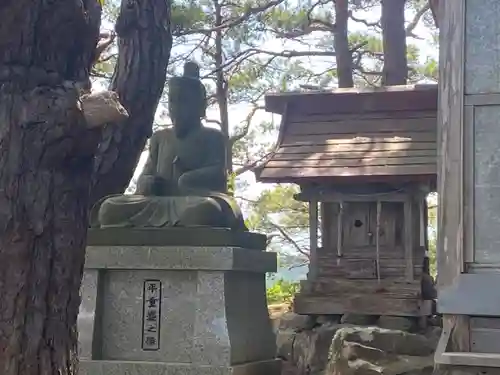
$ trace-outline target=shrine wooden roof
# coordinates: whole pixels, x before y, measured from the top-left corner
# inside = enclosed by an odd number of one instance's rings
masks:
[[[316,179],[326,179],[344,182],[350,178],[365,179],[385,181],[389,177],[396,177],[410,181],[421,179],[435,180],[437,171],[437,85],[417,85],[413,86],[397,86],[367,90],[351,89],[341,89],[330,92],[311,92],[270,94],[266,96],[266,111],[282,114],[279,136],[275,150],[265,163],[256,171],[257,179],[264,182],[290,182],[301,183]]]

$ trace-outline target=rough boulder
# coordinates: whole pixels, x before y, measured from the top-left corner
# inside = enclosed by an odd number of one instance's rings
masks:
[[[385,329],[377,327],[342,327],[336,331],[329,350],[328,362],[324,375],[373,375],[432,374],[433,368],[433,356],[437,342],[438,336],[434,334],[427,335],[414,334],[402,331]]]
[[[376,326],[363,326],[344,323],[337,319],[320,319],[313,321],[309,318],[299,316],[292,313],[286,313],[277,325],[277,332],[278,356],[284,360],[287,375],[400,375],[432,374],[433,366],[433,355],[440,333],[440,328],[432,327],[424,334],[409,333],[403,330],[387,329]]]

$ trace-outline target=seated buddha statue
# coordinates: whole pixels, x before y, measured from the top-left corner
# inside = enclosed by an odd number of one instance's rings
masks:
[[[246,230],[240,209],[232,197],[227,194],[226,152],[227,148],[226,138],[220,130],[204,127],[200,121],[205,115],[207,101],[205,88],[200,79],[198,65],[192,62],[185,63],[183,76],[172,78],[169,83],[168,100],[168,107],[173,126],[154,133],[150,140],[149,156],[138,182],[135,195],[116,195],[103,198],[93,209],[91,215],[91,226],[103,228],[116,227],[154,228],[179,226],[183,227],[202,226],[228,228],[235,230]]]

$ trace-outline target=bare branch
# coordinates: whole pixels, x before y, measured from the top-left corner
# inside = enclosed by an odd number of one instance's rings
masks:
[[[421,39],[420,37],[416,36],[413,32],[416,27],[420,21],[421,19],[428,10],[430,10],[430,5],[431,4],[427,3],[419,9],[416,13],[414,17],[411,22],[407,25],[406,30],[406,35],[414,38]]]
[[[280,236],[279,234],[269,234],[268,236],[267,234],[266,244],[266,248],[268,247],[274,238]]]
[[[221,126],[221,121],[220,121],[216,119],[205,119],[205,122],[209,123],[213,123],[219,125],[217,126]]]
[[[93,78],[97,78],[110,79],[112,78],[112,74],[108,74],[102,73],[97,70],[94,68],[92,68],[90,75]]]
[[[231,57],[233,58],[227,61],[217,69],[213,70],[202,78],[206,78],[216,73],[218,69],[224,69],[238,62],[242,59],[247,59],[250,57],[260,54],[276,57],[290,58],[319,56],[332,57],[336,55],[334,51],[321,51],[317,50],[313,51],[300,51],[294,50],[272,51],[262,49],[258,48],[249,48]]]
[[[245,123],[245,125],[241,131],[236,134],[232,136],[231,136],[229,141],[231,146],[243,138],[248,134],[252,120],[258,110],[263,110],[266,108],[263,106],[255,105],[252,109],[248,114],[243,122]]]
[[[332,23],[325,20],[319,19],[309,19],[308,24],[303,26],[299,29],[286,32],[287,31],[269,30],[272,32],[279,38],[288,39],[292,39],[302,37],[310,34],[317,31],[321,32],[325,32],[336,33],[336,25]]]
[[[302,266],[306,266],[310,263],[308,262],[301,262],[301,263],[294,265],[293,265],[287,268],[290,270],[297,268],[304,267]]]
[[[232,172],[237,176],[249,171],[253,171],[258,168],[262,165],[266,163],[270,157],[275,153],[273,152],[269,152],[260,158],[237,169]]]
[[[381,27],[381,26],[380,22],[369,22],[363,19],[360,19],[354,16],[353,15],[352,11],[350,11],[349,14],[350,19],[354,21],[354,22],[361,23],[366,26],[369,27]]]
[[[99,41],[96,47],[94,54],[94,59],[93,64],[100,62],[99,60],[102,53],[111,46],[114,42],[116,37],[116,33],[112,32],[107,33],[105,32],[99,35]]]
[[[310,255],[306,250],[302,249],[300,245],[288,234],[284,228],[270,220],[268,220],[269,224],[275,228],[287,242],[288,242],[294,247],[296,251],[305,256],[309,259]]]

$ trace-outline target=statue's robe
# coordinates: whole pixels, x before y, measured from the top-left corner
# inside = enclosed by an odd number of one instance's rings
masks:
[[[151,137],[149,155],[138,183],[138,195],[118,195],[105,198],[97,208],[98,223],[101,228],[110,227],[159,227],[182,226],[203,226],[222,227],[246,230],[240,209],[232,197],[226,195],[226,174],[225,170],[226,144],[224,136],[219,130],[200,127],[181,138],[177,137],[173,129],[169,128],[157,132]]]

